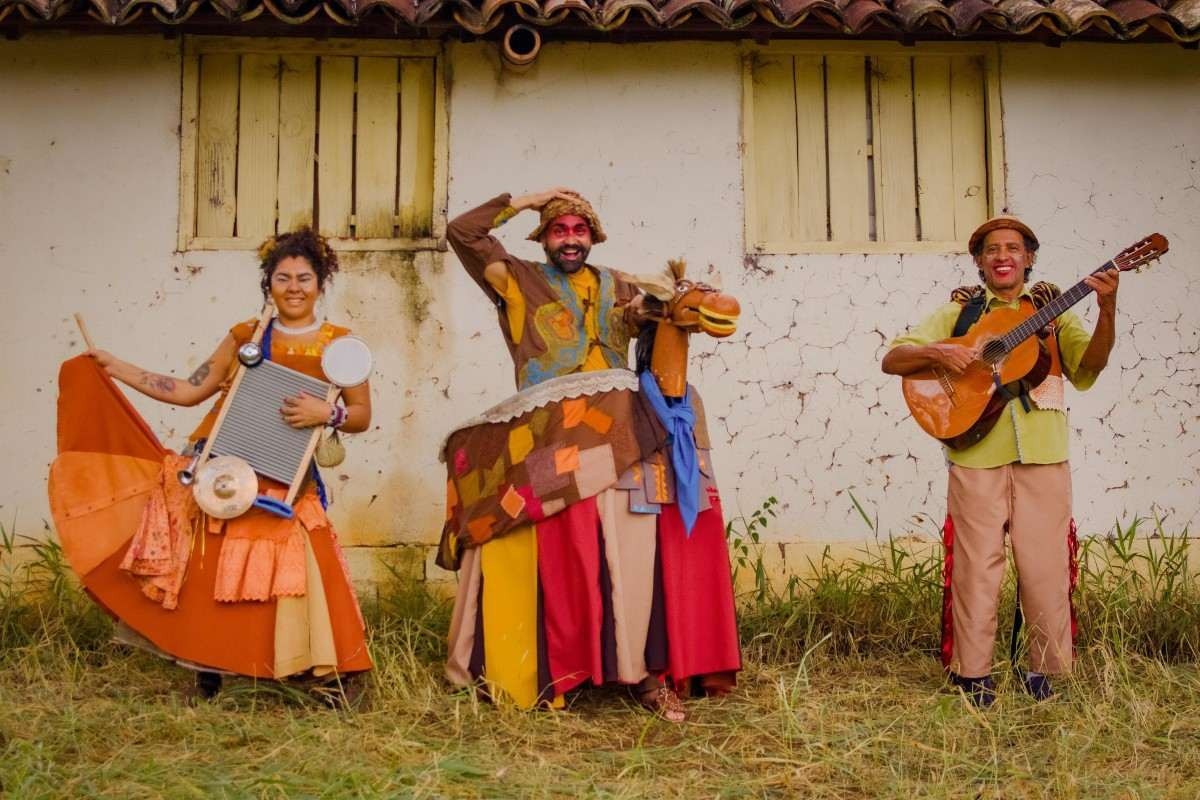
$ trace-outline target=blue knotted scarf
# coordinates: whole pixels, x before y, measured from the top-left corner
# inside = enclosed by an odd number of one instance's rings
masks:
[[[686,535],[690,536],[699,511],[700,474],[694,434],[696,416],[691,404],[691,387],[687,388],[684,399],[669,401],[665,398],[656,380],[648,369],[639,376],[641,390],[668,433],[676,488],[676,498]]]

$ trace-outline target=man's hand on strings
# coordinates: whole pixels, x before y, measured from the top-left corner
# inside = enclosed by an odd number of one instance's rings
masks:
[[[977,349],[958,344],[946,343],[936,343],[928,346],[928,356],[942,367],[954,374],[959,374],[966,370],[980,356]]]

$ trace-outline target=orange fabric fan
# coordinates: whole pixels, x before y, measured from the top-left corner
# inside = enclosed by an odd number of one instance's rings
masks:
[[[286,677],[292,670],[276,676],[276,602],[219,602],[214,598],[218,561],[225,536],[204,529],[192,546],[177,607],[169,609],[147,597],[136,578],[120,568],[153,490],[160,485],[167,451],[118,388],[91,357],[79,356],[63,363],[59,377],[58,424],[58,455],[51,467],[48,488],[51,509],[64,552],[89,594],[107,611],[166,654],[189,664],[263,678]],[[356,600],[338,553],[335,534],[321,514],[322,526],[308,531],[333,630],[337,671],[344,673],[371,669]],[[246,526],[273,525],[279,520],[255,508],[238,520]]]

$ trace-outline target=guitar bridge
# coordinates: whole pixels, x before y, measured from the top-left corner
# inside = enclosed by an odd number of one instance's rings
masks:
[[[956,400],[956,391],[953,383],[948,374],[944,371],[940,369],[934,369],[935,376],[947,397],[952,405],[957,405]]]

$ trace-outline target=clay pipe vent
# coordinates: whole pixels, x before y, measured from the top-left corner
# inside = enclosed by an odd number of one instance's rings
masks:
[[[541,47],[541,36],[537,30],[527,25],[521,24],[515,24],[506,31],[502,41],[501,50],[504,60],[510,65],[517,68],[526,68],[536,59]]]

